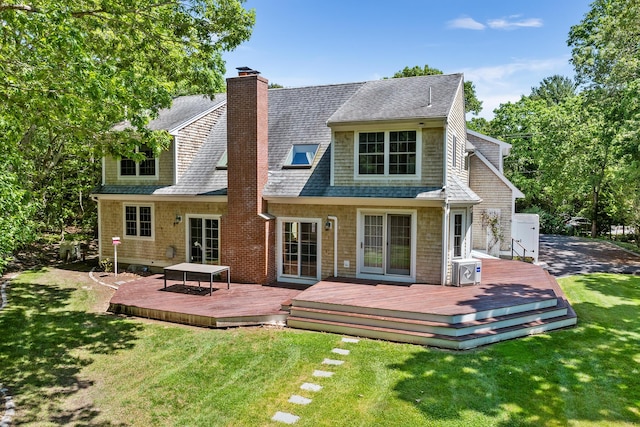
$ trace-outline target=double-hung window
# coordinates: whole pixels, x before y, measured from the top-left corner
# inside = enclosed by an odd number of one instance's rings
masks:
[[[122,158],[120,161],[120,168],[119,172],[121,177],[132,177],[153,178],[157,178],[157,160],[152,149],[143,146],[136,149],[136,152],[144,155],[144,160],[138,161],[128,158]]]
[[[358,132],[357,137],[357,176],[361,177],[374,176],[403,177],[413,177],[417,175],[419,166],[418,161],[419,157],[418,132],[414,130],[404,130],[402,131],[370,132]]]
[[[124,224],[125,236],[133,238],[153,239],[154,235],[153,225],[154,215],[153,205],[124,205]]]

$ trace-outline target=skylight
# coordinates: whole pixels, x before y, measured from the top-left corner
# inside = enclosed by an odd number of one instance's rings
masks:
[[[216,166],[217,169],[227,169],[227,152],[225,149],[225,151],[218,162]]]
[[[293,168],[310,168],[312,165],[316,154],[318,149],[318,144],[297,144],[293,145],[290,151],[284,164],[284,167]]]

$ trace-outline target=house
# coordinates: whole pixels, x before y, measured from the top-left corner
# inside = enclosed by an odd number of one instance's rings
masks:
[[[311,284],[330,276],[414,283],[451,284],[453,260],[469,258],[472,248],[498,252],[508,250],[514,199],[523,195],[502,174],[502,160],[510,145],[466,129],[463,74],[439,75],[295,88],[268,89],[268,81],[257,72],[243,67],[239,76],[227,79],[227,92],[211,99],[200,96],[179,97],[150,124],[151,129],[165,129],[174,137],[170,148],[157,157],[146,149],[147,160],[104,158],[102,185],[95,193],[99,215],[100,258],[111,257],[111,237],[121,236],[118,256],[121,263],[143,265],[155,269],[182,262],[229,265],[233,283],[261,283],[286,282]],[[498,234],[498,242],[487,242]]]
[[[503,158],[509,154],[512,145],[496,139],[471,130],[467,130],[467,148],[469,152],[469,160],[470,176],[469,187],[483,200],[473,208],[472,241],[472,248],[496,256],[505,256],[510,254],[511,249],[512,225],[514,223],[515,207],[516,198],[524,198],[524,194],[511,183],[503,174]]]

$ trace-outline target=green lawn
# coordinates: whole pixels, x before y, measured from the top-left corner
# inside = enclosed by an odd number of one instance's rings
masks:
[[[497,344],[467,352],[456,352],[369,340],[354,344],[341,343],[341,336],[276,328],[246,328],[211,330],[119,318],[102,313],[109,291],[84,279],[84,272],[70,278],[67,271],[50,270],[20,275],[8,288],[9,304],[0,314],[0,382],[9,388],[17,407],[16,425],[184,426],[255,426],[284,425],[270,421],[276,411],[292,412],[301,417],[296,426],[491,426],[638,425],[640,421],[640,277],[601,274],[565,279],[560,282],[580,317],[577,328]],[[287,401],[293,393],[314,399],[305,407]],[[304,381],[323,385],[323,389],[316,393],[299,390]],[[345,365],[329,368],[320,364],[324,358],[345,359]],[[316,368],[336,371],[332,378],[313,378]],[[352,350],[348,357],[330,353],[335,346]]]

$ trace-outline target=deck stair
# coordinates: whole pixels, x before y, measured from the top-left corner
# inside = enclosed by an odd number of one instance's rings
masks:
[[[373,303],[364,303],[358,299],[357,292],[374,296],[382,291],[390,292],[387,299],[394,300],[394,290],[387,287],[381,290],[371,286],[353,284],[349,298],[338,298],[347,294],[345,289],[336,290],[336,298],[314,296],[313,290],[308,292],[311,298],[307,298],[304,292],[291,300],[291,311],[286,323],[289,327],[330,332],[453,349],[463,350],[501,341],[576,325],[577,317],[553,277],[542,271],[542,282],[548,280],[547,286],[520,298],[504,298],[494,297],[495,304],[477,304],[472,311],[467,304],[459,304],[462,308],[456,310],[453,302],[449,306],[424,304],[424,308],[411,303],[393,305],[387,302]],[[431,288],[439,293],[448,292],[453,296],[458,292],[463,301],[469,301],[465,295],[474,291],[466,288],[451,288],[444,290]],[[420,297],[429,298],[428,291],[423,288],[406,289],[408,299],[417,297],[408,292],[423,292]],[[321,282],[329,290],[328,282]],[[432,298],[437,301],[437,295]]]

